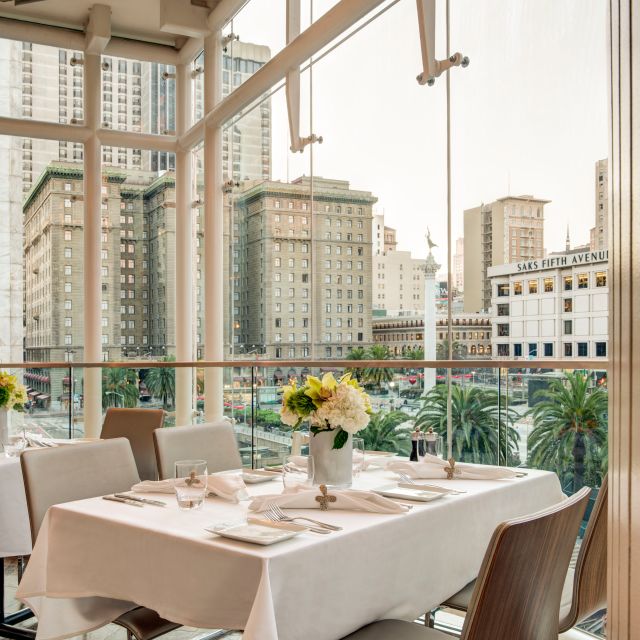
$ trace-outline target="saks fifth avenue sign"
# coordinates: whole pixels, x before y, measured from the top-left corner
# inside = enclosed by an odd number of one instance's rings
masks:
[[[575,267],[608,261],[608,250],[599,250],[570,254],[554,255],[541,259],[537,259],[490,267],[488,270],[488,276],[496,276],[519,273],[524,273],[543,270],[570,267]]]

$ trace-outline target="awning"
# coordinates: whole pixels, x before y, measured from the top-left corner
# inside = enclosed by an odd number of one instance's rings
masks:
[[[29,396],[34,397],[39,395],[39,392],[37,391],[32,391],[34,390],[28,392],[28,394]]]

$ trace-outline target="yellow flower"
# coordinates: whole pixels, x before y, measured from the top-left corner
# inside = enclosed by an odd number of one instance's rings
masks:
[[[319,408],[325,400],[331,396],[338,384],[335,378],[331,372],[329,372],[324,374],[322,380],[314,376],[307,376],[306,382],[307,388],[305,395],[312,399],[315,406]]]

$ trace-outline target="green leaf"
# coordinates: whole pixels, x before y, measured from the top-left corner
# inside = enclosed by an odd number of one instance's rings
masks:
[[[345,445],[348,440],[349,434],[341,428],[338,429],[334,439],[333,449],[341,449]]]

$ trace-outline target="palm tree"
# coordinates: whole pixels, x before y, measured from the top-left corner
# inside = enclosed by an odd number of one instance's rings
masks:
[[[120,407],[132,408],[137,406],[139,397],[138,378],[136,373],[133,369],[117,368],[104,368],[102,376],[102,404],[104,408],[122,406]]]
[[[403,352],[402,357],[409,360],[424,360],[424,351],[423,347],[417,347],[413,348],[410,348]]]
[[[364,438],[365,450],[394,452],[402,455],[409,455],[411,447],[411,427],[401,425],[411,419],[408,415],[400,411],[387,412],[381,411],[372,415],[369,423],[365,429],[359,432],[356,436]]]
[[[150,368],[146,376],[145,383],[150,393],[157,398],[161,399],[165,410],[174,406],[175,396],[175,368]],[[166,362],[174,361],[176,357],[168,356],[161,361]]]
[[[393,370],[385,367],[369,367],[364,369],[362,378],[366,382],[380,389],[383,383],[389,383],[393,378]],[[386,345],[379,344],[375,344],[370,347],[367,355],[370,360],[388,360],[391,356],[389,349]]]
[[[500,400],[500,407],[497,392],[476,387],[451,386],[452,429],[453,455],[456,460],[475,463],[519,465],[518,450],[519,435],[512,425],[515,417],[513,410],[506,407],[504,396]],[[431,427],[446,440],[447,432],[447,385],[438,385],[428,391],[423,401],[423,405],[416,417],[416,425],[425,430]]]
[[[528,412],[533,417],[534,427],[528,439],[529,463],[532,467],[554,470],[565,483],[571,480],[574,493],[586,483],[596,485],[600,482],[606,462],[608,394],[602,388],[590,389],[588,377],[578,372],[566,373],[562,379],[551,380],[548,388],[538,391],[534,396],[538,401]]]
[[[347,359],[352,360],[365,360],[367,357],[367,352],[364,347],[357,346],[350,350],[347,355]],[[348,368],[344,373],[350,373],[360,382],[363,377],[364,369],[361,367]]]
[[[447,338],[437,342],[436,349],[436,359],[449,359],[449,343]],[[452,359],[458,360],[464,358],[467,350],[465,345],[457,340],[452,343]]]

